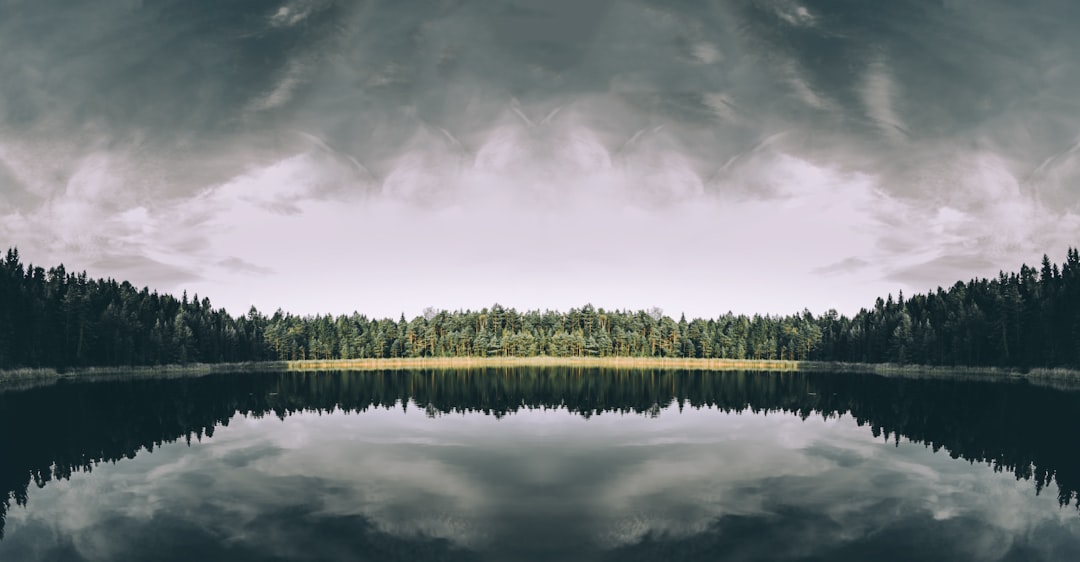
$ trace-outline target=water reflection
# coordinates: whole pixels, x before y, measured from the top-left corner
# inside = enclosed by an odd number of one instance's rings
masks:
[[[1080,459],[1070,440],[1080,395],[1024,385],[894,379],[852,375],[507,370],[468,372],[225,375],[185,379],[75,384],[0,394],[0,492],[25,505],[30,481],[44,488],[29,493],[30,509],[14,511],[0,558],[129,559],[147,551],[182,559],[488,559],[713,559],[721,552],[726,559],[884,558],[1053,560],[1079,555],[1080,523],[1074,509],[1055,507],[1076,499]],[[955,458],[984,463],[1034,483],[1025,485]],[[1052,483],[1057,501],[1034,494]],[[115,460],[92,475],[76,474]],[[929,446],[896,445],[904,438]]]

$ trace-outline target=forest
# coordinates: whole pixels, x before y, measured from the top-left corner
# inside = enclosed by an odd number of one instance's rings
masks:
[[[648,311],[608,310],[587,305],[567,311],[520,311],[497,304],[477,311],[426,310],[422,316],[378,319],[361,314],[298,316],[280,310],[268,315],[253,308],[245,315],[234,317],[205,298],[163,294],[113,279],[92,279],[58,265],[48,269],[22,264],[17,248],[10,248],[0,264],[0,369],[47,367],[120,366],[290,360],[468,356],[653,357],[801,360],[958,366],[1045,367],[1080,367],[1080,251],[1070,248],[1061,267],[1044,257],[1038,269],[1024,265],[1016,272],[962,282],[924,294],[882,298],[850,317],[831,310],[817,316],[808,310],[786,316],[727,314],[708,319],[676,320],[657,309]]]

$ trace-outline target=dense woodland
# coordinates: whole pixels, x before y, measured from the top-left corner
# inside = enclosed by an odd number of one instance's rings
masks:
[[[836,376],[829,373],[770,374],[731,372],[720,378],[701,371],[615,370],[555,368],[349,373],[228,374],[189,378],[64,383],[17,392],[0,392],[0,427],[20,427],[19,431],[0,432],[0,447],[5,462],[0,462],[0,539],[9,504],[27,504],[32,483],[39,487],[106,462],[119,462],[168,443],[210,437],[237,415],[285,418],[299,412],[361,412],[373,408],[420,408],[431,417],[453,412],[471,412],[503,417],[530,408],[562,408],[586,418],[611,412],[657,415],[666,407],[715,408],[728,412],[781,412],[801,417],[849,415],[879,438],[900,444],[901,437],[973,462],[985,463],[1033,483],[1037,493],[1055,483],[1058,503],[1080,506],[1080,451],[1071,440],[1080,393],[1062,392],[1021,383],[977,383],[947,380]]]
[[[996,279],[974,279],[926,294],[884,298],[850,318],[832,311],[816,316],[808,311],[787,316],[737,315],[729,313],[713,319],[674,320],[658,311],[608,311],[588,305],[567,311],[521,311],[497,305],[477,311],[428,311],[412,319],[374,319],[358,313],[338,316],[296,316],[279,310],[269,316],[252,308],[247,315],[234,317],[205,298],[161,294],[112,279],[89,279],[85,273],[72,274],[61,265],[47,269],[22,264],[16,249],[9,249],[0,266],[0,368],[110,366],[279,360],[468,356],[609,356],[811,360],[910,364],[1030,367],[1080,367],[1080,252],[1071,248],[1061,268],[1044,256],[1040,269],[1023,266],[1018,273],[1000,273]]]

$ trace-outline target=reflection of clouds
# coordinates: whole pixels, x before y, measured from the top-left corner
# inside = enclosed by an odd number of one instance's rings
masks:
[[[490,518],[481,511],[489,500],[475,482],[408,441],[367,441],[363,416],[308,416],[304,414],[290,417],[284,424],[273,418],[257,420],[235,419],[229,428],[219,428],[212,439],[188,447],[177,443],[90,474],[75,473],[70,481],[56,481],[38,494],[47,495],[31,513],[9,513],[8,537],[18,537],[21,528],[46,525],[56,543],[70,540],[80,555],[90,560],[123,559],[129,545],[109,535],[110,521],[125,521],[126,525],[174,519],[209,532],[218,539],[289,557],[291,534],[268,537],[265,518],[281,513],[316,521],[370,521],[376,531],[411,540],[447,539],[462,547],[483,541],[484,528],[474,522]],[[359,434],[353,446],[342,446],[341,430]],[[300,520],[294,533],[302,532],[308,522]],[[307,558],[311,553],[294,552],[296,559]]]
[[[700,445],[675,455],[660,453],[627,468],[607,487],[598,511],[610,515],[598,534],[610,547],[632,549],[643,541],[694,542],[723,531],[728,521],[753,520],[757,530],[779,540],[769,555],[777,560],[826,555],[847,544],[872,541],[881,534],[926,520],[955,520],[964,533],[958,536],[929,531],[921,540],[942,540],[972,560],[1000,560],[1014,547],[1031,549],[1034,536],[1054,536],[1058,529],[1067,529],[1073,541],[1080,541],[1080,526],[1071,511],[1056,509],[1050,497],[1035,499],[1008,474],[994,474],[909,443],[898,446],[875,441],[848,419],[800,422],[791,416],[770,416],[758,427],[739,432],[717,451]],[[748,538],[724,536],[729,554],[738,550],[737,543],[753,544]],[[801,529],[796,536],[779,536],[781,529]],[[1054,559],[1049,546],[1038,559]],[[784,446],[786,436],[794,437]]]
[[[602,415],[587,419],[561,411],[524,410],[501,419],[474,414],[452,414],[430,419],[413,404],[407,409],[373,410],[358,414],[297,414],[284,420],[236,418],[199,444],[175,444],[32,491],[29,508],[12,510],[1,552],[34,542],[44,545],[68,543],[88,560],[123,558],[130,545],[115,538],[118,528],[131,538],[186,528],[200,538],[301,558],[312,556],[303,535],[318,527],[365,528],[405,542],[443,539],[456,546],[500,552],[559,544],[569,550],[601,546],[631,555],[649,546],[708,550],[715,541],[731,543],[731,559],[753,559],[771,550],[773,558],[824,557],[854,545],[880,545],[885,537],[917,532],[925,541],[943,540],[962,559],[996,560],[1011,549],[1051,549],[1080,542],[1080,522],[1071,510],[1058,510],[1052,494],[1033,497],[1028,484],[917,445],[877,440],[847,417],[803,420],[786,414],[728,414],[710,410],[661,410],[659,417]]]
[[[266,428],[277,424],[276,420],[238,420],[242,429],[225,447],[248,448],[253,433],[277,454],[256,457],[245,469],[255,473],[243,479],[253,482],[289,482],[312,479],[325,483],[334,490],[333,494],[306,500],[317,507],[317,513],[335,517],[360,516],[371,521],[379,531],[405,537],[414,536],[446,538],[465,546],[483,541],[484,528],[474,523],[490,506],[481,484],[455,467],[448,465],[430,450],[454,445],[435,442],[420,435],[403,435],[387,439],[387,426],[373,431],[369,422],[385,412],[373,412],[374,415],[342,415],[325,417],[303,414],[291,416],[282,427]],[[221,456],[219,447],[210,449],[215,456]],[[229,485],[222,490],[228,498]]]
[[[713,521],[725,515],[761,515],[766,513],[762,482],[781,477],[812,477],[824,473],[832,464],[823,459],[808,458],[803,451],[811,434],[797,417],[776,415],[768,417],[748,416],[727,416],[720,423],[723,428],[721,439],[711,442],[693,441],[704,432],[691,426],[672,429],[672,433],[691,431],[690,446],[649,449],[639,463],[619,469],[618,475],[603,487],[597,511],[608,519],[600,533],[603,542],[611,546],[631,544],[649,535],[679,537],[706,531]]]

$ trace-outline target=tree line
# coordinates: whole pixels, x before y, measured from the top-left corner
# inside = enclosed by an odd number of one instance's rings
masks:
[[[788,315],[723,315],[712,319],[675,320],[656,309],[648,311],[608,310],[587,305],[567,311],[519,311],[496,304],[485,309],[449,312],[427,309],[422,316],[376,319],[362,314],[299,316],[279,310],[269,316],[253,308],[245,315],[234,317],[205,298],[161,294],[112,279],[90,279],[85,272],[74,274],[61,265],[47,269],[22,264],[17,249],[11,248],[0,265],[0,368],[152,365],[197,362],[207,363],[282,360],[474,356],[651,357],[807,360],[906,364],[1029,367],[1080,367],[1080,252],[1070,247],[1061,268],[1044,256],[1039,270],[1025,265],[1017,272],[962,282],[909,298],[889,296],[849,317],[832,310],[816,316],[809,311]]]

